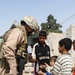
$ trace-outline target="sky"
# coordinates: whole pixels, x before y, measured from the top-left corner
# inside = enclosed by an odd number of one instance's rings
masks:
[[[34,16],[32,17],[36,18],[37,21],[40,27],[41,23],[46,22],[47,22],[47,18],[50,14],[54,16],[55,20],[56,18],[57,20],[56,22],[62,25],[61,31],[62,29],[63,33],[65,33],[67,28],[70,28],[68,27],[72,24],[75,25],[75,0],[0,0],[0,35],[3,35],[5,31],[7,31],[10,27],[15,19],[16,20],[19,22],[20,22],[20,20],[26,16]]]

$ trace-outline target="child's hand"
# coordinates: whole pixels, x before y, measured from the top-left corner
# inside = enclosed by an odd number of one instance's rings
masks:
[[[46,63],[44,63],[46,67],[50,66]]]
[[[31,58],[30,60],[29,58],[29,62],[34,62],[38,60],[36,59]]]
[[[39,75],[41,75],[43,73],[40,69],[38,72]]]
[[[45,65],[40,65],[40,68],[43,69],[45,68]]]
[[[45,75],[47,74],[43,73],[40,69],[38,72],[38,75]]]

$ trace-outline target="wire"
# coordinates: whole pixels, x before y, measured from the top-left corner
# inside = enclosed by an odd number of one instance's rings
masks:
[[[68,18],[64,21],[59,24],[62,24],[64,23],[73,17],[75,16],[75,14],[74,14]]]

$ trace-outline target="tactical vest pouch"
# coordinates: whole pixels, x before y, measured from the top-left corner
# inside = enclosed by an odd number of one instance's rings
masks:
[[[25,63],[25,65],[28,61],[28,55],[27,48],[27,44],[22,43],[24,44],[22,44],[21,42],[21,45],[18,45],[17,50],[16,54],[17,53],[16,55],[21,57],[25,59],[26,60]]]
[[[28,53],[22,52],[22,54],[20,55],[16,55],[16,60],[18,65],[20,60],[18,59],[22,58],[25,59],[25,63],[24,61],[25,65],[28,61]]]
[[[28,53],[24,52],[23,51],[21,56],[24,58],[25,58],[26,62],[25,60],[25,65],[28,61]]]
[[[21,55],[23,58],[27,58],[28,54],[29,53],[24,52],[23,51]]]
[[[17,56],[18,55],[24,58],[27,58],[28,54],[28,53],[22,50],[18,50],[17,52]]]

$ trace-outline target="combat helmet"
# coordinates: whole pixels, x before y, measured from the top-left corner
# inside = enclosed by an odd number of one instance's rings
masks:
[[[35,18],[31,16],[27,16],[25,17],[20,21],[23,22],[24,21],[31,29],[35,30],[35,31],[39,29],[38,24]]]

